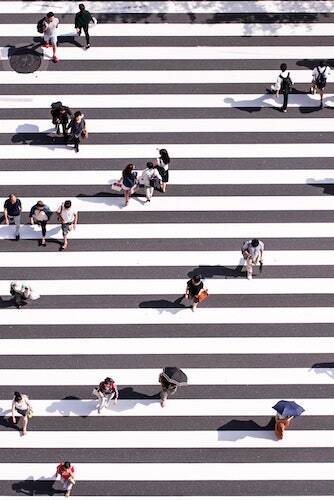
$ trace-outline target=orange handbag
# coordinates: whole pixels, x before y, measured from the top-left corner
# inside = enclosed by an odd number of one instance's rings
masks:
[[[208,295],[208,290],[203,290],[196,296],[199,302],[201,302],[207,299],[209,294]]]

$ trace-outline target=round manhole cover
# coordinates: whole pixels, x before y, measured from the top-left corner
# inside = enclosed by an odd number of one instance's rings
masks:
[[[38,70],[42,63],[42,54],[41,54],[34,50],[24,49],[16,49],[10,51],[8,57],[11,68],[16,72],[21,73],[32,73]]]

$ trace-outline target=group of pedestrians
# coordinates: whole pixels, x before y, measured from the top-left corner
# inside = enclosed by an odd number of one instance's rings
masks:
[[[48,12],[45,17],[39,20],[37,24],[37,31],[41,34],[43,34],[44,46],[46,48],[52,47],[53,51],[53,60],[56,64],[59,60],[57,53],[58,38],[57,31],[60,21],[54,14],[53,12]],[[75,17],[74,24],[77,35],[81,36],[83,30],[86,40],[86,49],[90,48],[89,24],[96,24],[96,19],[85,8],[84,4],[80,3],[79,6],[79,10]]]
[[[75,230],[78,222],[78,212],[72,205],[71,200],[65,200],[56,211],[58,221],[61,225],[62,232],[64,240],[63,244],[60,249],[63,250],[68,247],[68,235],[70,231]],[[20,234],[22,207],[21,201],[15,193],[11,193],[5,201],[3,219],[4,223],[8,225],[14,224],[15,228],[14,238],[17,242],[20,238]],[[37,225],[41,227],[41,237],[39,244],[44,247],[46,246],[46,241],[47,225],[52,215],[52,211],[42,200],[38,200],[31,208],[29,214],[29,219],[31,226]]]
[[[310,94],[315,94],[319,91],[320,98],[320,102],[319,106],[321,110],[323,107],[323,100],[324,90],[326,86],[328,78],[331,72],[330,68],[325,61],[321,60],[317,66],[315,66],[312,72],[312,78],[310,90]],[[286,63],[282,63],[280,66],[280,72],[277,78],[276,83],[271,86],[271,90],[276,93],[276,97],[279,98],[279,94],[283,94],[283,104],[281,108],[281,112],[287,112],[288,100],[288,96],[291,91],[293,83]]]
[[[73,142],[75,152],[79,153],[80,138],[87,139],[88,137],[88,133],[85,119],[84,118],[84,114],[79,110],[73,114],[68,106],[63,105],[62,101],[58,101],[51,104],[51,108],[52,122],[55,126],[57,135],[59,135],[62,127],[62,133],[66,144]]]
[[[128,164],[122,172],[122,178],[116,183],[114,183],[113,188],[120,189],[124,192],[125,206],[127,206],[132,195],[140,186],[145,188],[146,202],[150,202],[155,189],[165,193],[169,177],[170,157],[166,149],[158,149],[159,155],[154,164],[152,161],[147,162],[145,168],[140,176],[138,174],[133,163]]]

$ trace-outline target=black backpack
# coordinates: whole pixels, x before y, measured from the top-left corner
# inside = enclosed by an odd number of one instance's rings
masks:
[[[327,67],[326,65],[325,70],[324,68],[323,72],[320,72],[320,68],[319,66],[317,67],[318,75],[316,79],[316,84],[319,89],[323,89],[326,85],[326,78],[325,74]]]
[[[43,33],[44,32],[45,22],[46,24],[46,19],[45,17],[41,19],[40,19],[37,24],[37,30],[39,33]]]
[[[280,75],[281,81],[282,79],[281,86],[281,92],[284,93],[289,93],[291,89],[292,85],[292,81],[290,77],[290,73],[289,72],[287,77],[282,77],[284,76]]]

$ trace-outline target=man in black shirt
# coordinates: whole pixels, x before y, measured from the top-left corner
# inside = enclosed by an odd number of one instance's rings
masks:
[[[83,29],[85,34],[86,42],[86,49],[90,48],[90,38],[88,30],[89,26],[89,23],[93,21],[93,19],[89,11],[86,10],[84,4],[79,4],[79,12],[76,14],[75,19],[75,27],[77,31],[79,36],[81,36],[81,30]]]
[[[15,232],[15,239],[18,240],[20,239],[20,220],[22,208],[21,202],[16,196],[13,192],[4,203],[4,217],[3,217],[5,224],[9,225],[11,223],[15,224],[16,231]]]

